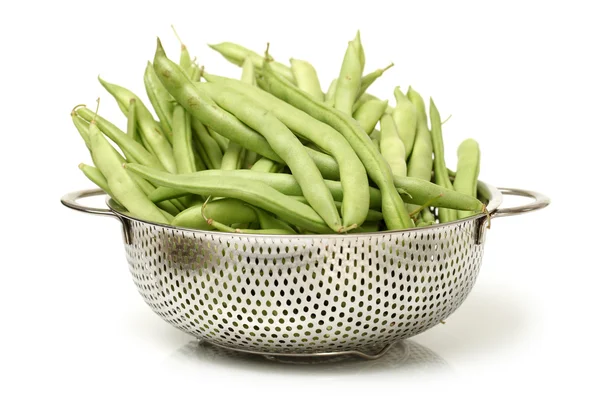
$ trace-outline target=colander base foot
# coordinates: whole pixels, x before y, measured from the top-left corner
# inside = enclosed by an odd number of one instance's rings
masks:
[[[335,351],[329,352],[299,353],[287,353],[265,352],[243,349],[226,346],[202,339],[199,339],[199,344],[207,344],[233,351],[263,356],[265,358],[272,361],[286,362],[286,359],[292,358],[325,357],[350,356],[355,356],[367,360],[375,360],[384,356],[394,345],[399,344],[403,345],[403,341],[389,343],[380,349],[372,352],[368,352],[359,350]]]

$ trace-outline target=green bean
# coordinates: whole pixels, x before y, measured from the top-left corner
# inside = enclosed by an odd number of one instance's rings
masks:
[[[430,133],[427,124],[427,117],[424,103],[420,94],[410,87],[407,92],[407,97],[415,107],[417,112],[417,131],[414,143],[411,157],[408,164],[408,176],[419,178],[423,180],[430,181],[433,167],[433,147]]]
[[[444,157],[444,150],[442,134],[441,119],[436,106],[432,99],[430,99],[430,109],[431,137],[433,146],[434,160],[434,177],[435,183],[448,189],[454,189],[448,175]],[[441,223],[453,221],[457,219],[457,212],[453,209],[439,208],[438,213],[439,219]]]
[[[240,145],[234,142],[230,142],[227,149],[223,155],[222,160],[221,169],[226,170],[231,170],[240,169],[243,161],[245,157],[245,149]]]
[[[235,223],[249,223],[255,221],[257,218],[253,208],[240,200],[229,198],[214,200],[206,204],[204,212],[205,215],[228,225]],[[210,230],[215,229],[207,224],[202,215],[202,210],[203,204],[197,204],[177,214],[172,222],[173,225],[193,229]]]
[[[379,187],[382,192],[382,207],[385,220],[389,229],[402,229],[413,225],[402,200],[393,183],[393,177],[387,164],[378,151],[365,131],[349,116],[332,108],[321,102],[316,101],[306,94],[271,72],[267,62],[263,68],[263,75],[265,86],[270,92],[319,120],[331,126],[344,136],[363,163],[367,172],[371,178]]]
[[[361,61],[358,48],[355,41],[360,39],[358,34],[354,40],[349,42],[338,78],[335,94],[334,108],[348,115],[352,115],[352,107],[356,99],[360,89],[361,76],[363,71],[364,64],[361,65]]]
[[[337,78],[336,78],[331,81],[331,82],[329,87],[325,95],[325,97],[324,102],[329,106],[333,107],[333,106],[335,102],[335,96],[337,85]]]
[[[246,58],[242,65],[242,74],[240,79],[241,81],[253,86],[256,86],[256,79],[254,66],[250,58]],[[257,160],[258,156],[255,152],[244,149],[241,153],[241,158],[242,164],[240,168],[250,168]],[[230,144],[234,142],[230,142]]]
[[[380,211],[369,209],[366,216],[364,221],[379,221],[383,219],[383,215]],[[304,196],[290,196],[290,197],[305,204],[308,204],[308,202]],[[341,212],[342,210],[342,202],[340,201],[335,201],[336,208]]]
[[[92,150],[93,159],[96,166],[107,180],[108,187],[115,200],[121,204],[131,213],[137,217],[154,222],[163,223],[168,223],[167,219],[156,205],[152,203],[123,168],[118,153],[110,144],[102,134],[96,125],[96,123],[93,119],[88,129],[88,133]]]
[[[186,208],[176,199],[155,203],[159,208],[165,211],[171,215],[171,220],[173,215],[177,215],[179,212],[184,210]],[[155,187],[149,182],[135,173],[128,172],[132,179],[141,190],[147,196],[155,190]]]
[[[404,144],[405,150],[405,159],[408,160],[413,148],[414,143],[417,130],[417,110],[415,106],[401,91],[399,87],[395,87],[394,94],[396,101],[396,105],[392,112],[392,116],[395,123],[398,133]]]
[[[218,169],[221,167],[222,159],[222,154],[221,149],[217,142],[210,134],[205,126],[196,118],[192,117],[191,122],[192,130],[197,140],[198,145],[206,152],[211,169]],[[204,160],[206,164],[208,160]]]
[[[222,176],[204,176],[199,180],[197,175],[207,171],[197,172],[193,174],[175,175],[167,173],[136,164],[127,164],[127,168],[139,174],[159,186],[166,186],[205,196],[224,197],[236,198],[249,204],[254,205],[272,213],[282,220],[302,228],[319,233],[331,233],[332,231],[324,221],[311,207],[294,200],[265,184],[258,181],[249,181],[244,179],[234,178],[223,179]],[[214,171],[222,174],[241,171]]]
[[[168,140],[171,136],[172,128],[171,128],[173,108],[174,108],[174,100],[173,98],[164,87],[157,76],[151,63],[148,61],[144,74],[144,82],[146,93],[155,112],[159,119],[160,125]]]
[[[278,162],[282,162],[281,158],[273,151],[264,137],[248,127],[232,115],[218,107],[210,97],[189,80],[177,65],[167,58],[159,39],[154,61],[154,68],[160,80],[172,96],[196,119],[214,129],[245,148]]]
[[[151,154],[139,143],[134,140],[131,136],[126,134],[107,120],[95,114],[90,110],[84,107],[76,109],[76,113],[84,120],[90,122],[94,120],[98,128],[116,144],[123,150],[124,154],[128,155],[128,159],[150,167],[164,170],[162,163],[156,157]]]
[[[394,176],[394,183],[396,187],[404,189],[408,195],[402,195],[403,199],[409,203],[416,205],[423,205],[430,199],[435,199],[431,204],[431,206],[448,208],[458,210],[475,211],[479,212],[484,209],[484,204],[475,197],[449,189],[443,187],[426,180],[414,177],[404,177]]]
[[[260,230],[279,230],[288,234],[296,234],[295,230],[287,223],[283,221],[278,219],[274,216],[267,212],[254,206],[254,210],[257,216],[258,221],[260,225]]]
[[[364,131],[370,134],[373,130],[381,118],[385,111],[388,106],[388,102],[380,100],[369,100],[362,105],[356,111],[353,116],[353,117],[359,124]]]
[[[432,224],[435,223],[435,217],[429,208],[424,208],[421,212],[421,218],[424,222]],[[432,205],[434,205],[434,202],[432,202]]]
[[[211,92],[220,93],[223,89],[219,88],[224,86],[242,93],[255,100],[263,107],[271,112],[291,130],[297,135],[314,143],[329,154],[333,155],[333,158],[318,151],[305,147],[308,154],[318,166],[323,177],[327,179],[341,180],[347,194],[343,212],[344,216],[343,221],[345,226],[360,225],[364,220],[368,207],[368,179],[366,171],[362,163],[348,142],[340,133],[326,124],[270,94],[258,88],[250,86],[236,80],[225,80],[218,86],[214,84],[207,84],[203,85]]]
[[[365,93],[359,97],[355,102],[352,109],[353,115],[358,109],[358,108],[368,101],[373,100],[384,101],[373,95],[368,93]],[[393,109],[388,102],[388,105],[385,111],[385,112],[389,113],[392,113]]]
[[[206,105],[206,107],[210,107],[226,116],[227,123],[233,123],[229,127],[232,131],[227,131],[228,134],[240,135],[237,140],[231,139],[238,142],[246,140],[243,146],[247,149],[251,149],[255,140],[255,135],[259,136],[261,140],[265,140],[264,138],[244,124],[232,115],[215,104],[213,105]],[[319,169],[323,177],[327,179],[339,179],[339,169],[334,158],[328,155],[313,150],[309,148],[305,148]],[[283,162],[273,151],[267,143],[263,145],[261,142],[260,147],[253,147],[258,153],[277,162]],[[204,74],[205,78],[210,82],[215,81],[221,83],[229,81],[239,83],[241,82],[208,74]],[[200,91],[201,95],[207,95],[206,91],[205,84],[195,85]],[[217,115],[217,121],[222,121],[221,117]],[[181,101],[186,102],[185,97]],[[209,96],[208,101],[212,101]],[[251,139],[252,143],[248,144]]]
[[[84,142],[89,151],[91,149],[91,145],[89,139],[88,132],[88,122],[83,119],[77,115],[76,109],[84,105],[78,105],[72,110],[71,115],[72,120],[77,130]]]
[[[194,64],[196,63],[192,64],[192,67],[190,75],[190,80],[194,82],[199,82],[201,78],[202,74],[201,68],[196,64]]]
[[[478,143],[473,139],[465,139],[459,146],[457,152],[458,160],[455,178],[454,177],[453,187],[457,192],[466,194],[473,197],[477,197],[477,187],[480,164],[480,151]],[[472,211],[458,211],[457,216],[459,218],[465,218],[474,214]]]
[[[125,115],[128,113],[129,103],[132,98],[136,99],[135,103],[138,125],[140,133],[151,147],[155,155],[161,162],[165,169],[170,172],[176,172],[176,166],[172,149],[167,139],[149,111],[138,97],[129,90],[114,84],[111,84],[98,77],[99,81],[106,89],[116,99],[119,106]]]
[[[290,63],[292,72],[299,88],[320,101],[324,101],[325,100],[318,77],[316,70],[309,62],[291,58]]]
[[[205,149],[200,142],[196,135],[194,135],[192,139],[193,145],[194,148],[198,156],[198,159],[204,164],[206,168],[203,169],[216,169],[212,164],[210,159]]]
[[[254,164],[250,169],[250,170],[258,172],[268,172],[273,173],[280,169],[281,164],[276,163],[269,159],[264,157],[262,157],[256,162]]]
[[[247,58],[243,61],[242,66],[242,74],[240,80],[247,83],[251,85],[256,85],[256,80],[254,64],[253,64],[251,58]]]
[[[135,99],[131,99],[127,116],[127,135],[136,141],[136,142],[141,143],[141,140],[136,126],[137,122],[136,114]]]
[[[378,69],[362,77],[360,87],[355,100],[358,100],[378,78],[382,76],[384,72],[388,70],[394,66],[393,62],[386,67],[382,69]]]
[[[345,231],[329,190],[328,190],[318,169],[298,139],[274,114],[245,95],[224,87],[217,92],[212,90],[209,94],[217,104],[233,114],[243,122],[264,136],[273,150],[283,159],[300,185],[305,196],[314,210],[319,214],[332,230],[339,232]]]
[[[380,148],[381,135],[381,131],[377,129],[373,129],[373,130],[369,136],[378,149]]]
[[[95,167],[87,165],[83,163],[79,163],[79,168],[84,174],[87,178],[95,184],[101,189],[110,197],[114,199],[114,197],[112,194],[107,181],[103,174]]]
[[[174,26],[171,25],[173,31],[176,37],[179,42],[181,47],[180,52],[180,59],[179,64],[182,69],[190,76],[192,71],[192,61],[189,52],[187,48],[177,33]]]
[[[193,150],[191,123],[190,117],[183,107],[176,105],[173,112],[173,152],[175,159],[177,168],[177,172],[182,174],[194,172],[196,171]]]
[[[367,233],[378,232],[380,229],[380,222],[378,221],[375,221],[371,222],[366,222],[354,232],[357,233]]]
[[[421,220],[417,225],[417,227],[425,227],[430,226],[435,224],[435,221],[427,221]]]
[[[212,49],[217,51],[225,58],[232,63],[241,67],[246,58],[250,58],[256,70],[260,71],[262,67],[263,57],[260,55],[244,47],[234,43],[228,42],[224,42],[216,45],[209,45]],[[274,63],[273,68],[275,72],[283,77],[290,82],[295,83],[295,80],[292,72],[290,68],[280,63]]]
[[[210,135],[215,141],[218,145],[222,152],[226,152],[229,142],[229,140],[221,135],[213,129],[209,127],[207,127],[207,129]]]
[[[380,124],[381,131],[380,150],[383,157],[388,163],[394,176],[402,177],[406,175],[405,148],[396,128],[395,123],[391,115],[386,113],[381,117]]]
[[[268,173],[263,171],[249,170],[225,171],[208,170],[196,172],[194,175],[199,179],[203,179],[203,177],[218,176],[223,177],[223,179],[236,178],[252,181],[258,181],[266,184],[284,194],[302,196],[302,190],[293,176],[289,174],[281,173]],[[148,197],[155,202],[180,197],[189,193],[185,191],[179,191],[169,188],[159,187]],[[332,194],[335,201],[343,201],[344,195],[348,193],[343,191],[343,186],[339,181],[325,180],[325,183]],[[381,194],[379,190],[375,188],[369,187],[369,207],[372,209],[381,209]],[[425,197],[430,198],[428,190],[425,195],[417,198]],[[410,195],[402,194],[408,199],[410,199]],[[437,185],[431,184],[432,186],[437,187]]]

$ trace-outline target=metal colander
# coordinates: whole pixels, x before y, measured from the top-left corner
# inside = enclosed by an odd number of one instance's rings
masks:
[[[122,222],[127,260],[135,284],[140,294],[156,314],[175,327],[213,344],[235,350],[270,355],[315,355],[354,354],[369,358],[379,357],[395,342],[418,334],[439,323],[458,308],[472,289],[481,265],[488,216],[482,214],[458,221],[421,228],[364,234],[308,235],[262,235],[225,233],[184,229],[143,221],[129,215],[110,199],[107,203],[110,209],[91,208],[76,203],[80,198],[105,194],[100,189],[70,193],[62,198],[63,205],[80,211],[116,217]],[[491,218],[541,209],[549,204],[549,199],[538,193],[513,189],[496,189],[480,182],[478,195],[487,202]],[[535,198],[534,202],[522,207],[499,209],[502,193]]]

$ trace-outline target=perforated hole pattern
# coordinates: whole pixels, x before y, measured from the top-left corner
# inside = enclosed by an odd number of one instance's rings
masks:
[[[260,352],[307,353],[369,349],[413,336],[437,324],[455,310],[470,292],[479,271],[483,252],[483,243],[477,245],[475,238],[478,221],[474,219],[420,230],[371,235],[284,237],[264,237],[187,231],[129,220],[130,244],[126,244],[126,254],[135,285],[147,304],[168,323],[199,338],[228,347]]]

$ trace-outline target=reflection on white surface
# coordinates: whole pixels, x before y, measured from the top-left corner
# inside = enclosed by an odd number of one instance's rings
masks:
[[[427,374],[431,372],[452,372],[448,363],[436,353],[412,340],[399,341],[393,345],[385,355],[376,360],[366,360],[350,355],[319,357],[267,357],[230,350],[195,340],[182,347],[166,360],[166,364],[195,364],[200,365],[208,363],[216,367],[234,368],[243,371],[269,372],[298,374],[353,375],[385,371],[400,370],[407,371],[413,374]]]

